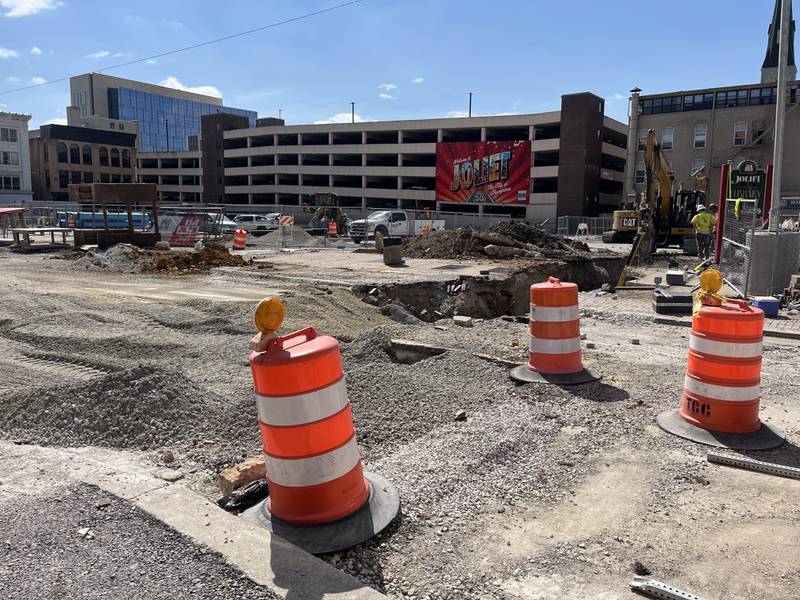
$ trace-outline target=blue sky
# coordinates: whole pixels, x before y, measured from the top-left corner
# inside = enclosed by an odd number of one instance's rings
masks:
[[[468,91],[474,92],[473,113],[477,115],[558,110],[562,93],[590,91],[606,98],[608,115],[626,121],[628,90],[636,84],[647,93],[758,81],[774,1],[672,0],[663,3],[634,0],[504,0],[366,0],[360,4],[207,47],[107,72],[120,77],[221,92],[227,105],[256,110],[260,116],[277,116],[279,107],[290,125],[348,117],[352,100],[361,119],[374,120],[460,116],[467,108]],[[0,91],[95,70],[289,18],[338,3],[343,0],[168,0],[128,2],[90,0],[0,0]],[[0,96],[0,110],[32,113],[31,127],[62,118],[70,98],[67,81]]]

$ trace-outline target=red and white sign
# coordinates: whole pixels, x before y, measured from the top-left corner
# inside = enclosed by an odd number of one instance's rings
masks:
[[[279,218],[279,224],[288,226],[289,225],[293,225],[294,223],[294,217],[290,215],[281,215]]]
[[[162,240],[168,241],[171,246],[192,246],[197,242],[199,229],[202,225],[204,217],[201,215],[165,215],[159,217],[159,228]]]
[[[451,202],[489,203],[508,204],[528,204],[530,194],[531,144],[529,140],[518,141],[436,143],[436,201]]]

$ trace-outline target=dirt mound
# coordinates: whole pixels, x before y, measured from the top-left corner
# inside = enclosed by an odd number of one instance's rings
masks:
[[[224,246],[214,243],[207,243],[199,250],[183,251],[144,249],[128,244],[117,244],[103,252],[90,252],[71,265],[74,270],[98,270],[123,273],[134,273],[175,271],[183,273],[196,272],[206,272],[212,268],[226,266],[244,266],[247,262],[240,256],[231,254]]]
[[[436,231],[424,236],[407,239],[404,243],[404,255],[411,258],[456,259],[469,257],[514,258],[563,258],[569,256],[578,256],[590,250],[585,243],[554,234],[540,226],[521,221],[514,222],[501,222],[484,232],[477,231],[467,228]]]
[[[238,410],[228,401],[189,380],[181,373],[162,370],[151,366],[138,366],[106,376],[87,384],[28,389],[4,398],[0,423],[0,436],[46,445],[65,446],[93,445],[120,448],[156,448],[166,445],[212,439],[217,441],[233,439],[253,430],[253,410]]]

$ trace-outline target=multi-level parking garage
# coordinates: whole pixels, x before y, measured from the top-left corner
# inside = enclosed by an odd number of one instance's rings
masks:
[[[225,203],[237,205],[301,205],[317,193],[335,193],[342,207],[431,209],[510,214],[532,218],[547,218],[562,214],[591,214],[617,205],[622,196],[627,126],[604,116],[604,100],[588,93],[563,96],[561,111],[521,115],[293,126],[277,125],[224,131],[224,169]],[[436,196],[437,143],[503,141],[524,140],[531,141],[530,186],[526,204],[474,204],[446,202]]]

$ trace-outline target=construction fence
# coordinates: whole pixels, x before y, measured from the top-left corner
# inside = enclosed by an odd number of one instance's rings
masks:
[[[587,231],[589,236],[600,236],[606,231],[611,231],[613,224],[613,217],[590,217],[562,216],[557,218],[557,233],[564,236],[573,236],[577,235],[579,231]]]

